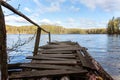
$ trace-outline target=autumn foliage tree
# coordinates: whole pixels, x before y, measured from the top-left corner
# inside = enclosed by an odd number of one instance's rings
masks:
[[[115,20],[114,16],[111,20],[109,20],[107,28],[107,33],[110,34],[120,34],[120,28],[119,30],[120,26],[120,18],[116,18]]]

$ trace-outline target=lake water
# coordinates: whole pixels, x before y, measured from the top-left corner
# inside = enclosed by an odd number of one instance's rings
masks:
[[[85,35],[79,34],[66,34],[64,35],[52,35],[52,41],[67,41],[65,40],[70,41],[70,40],[73,41],[77,42],[82,46],[88,48],[88,51],[103,67],[115,80],[120,80],[120,36],[110,36],[103,34],[94,34],[96,35],[92,34]],[[15,57],[11,57],[10,63],[23,62],[27,62],[30,60],[26,60],[25,57],[28,56],[32,55],[33,50],[34,46],[34,40],[32,40],[32,41],[25,45],[20,47],[15,51],[11,52],[9,52],[9,56],[13,56]],[[15,45],[16,41],[19,39],[18,35],[7,35],[7,44],[9,48]],[[45,45],[48,40],[48,35],[43,35],[41,36],[40,45]],[[32,35],[22,34],[24,35],[20,35],[20,38],[21,42],[27,41],[26,40],[30,37],[34,35]]]

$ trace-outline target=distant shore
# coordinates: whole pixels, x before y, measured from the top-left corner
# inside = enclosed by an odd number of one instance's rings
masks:
[[[42,25],[40,26],[46,30],[51,32],[51,34],[107,34],[107,32],[106,28],[101,28],[87,29],[73,28],[65,28],[61,26],[51,25]],[[34,25],[28,26],[18,26],[20,27],[16,26],[6,25],[7,34],[35,34],[35,33],[37,29],[37,27],[33,26]],[[45,33],[43,32],[42,32],[43,34]]]

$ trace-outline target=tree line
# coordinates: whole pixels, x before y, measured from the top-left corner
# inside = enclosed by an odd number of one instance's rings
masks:
[[[49,31],[53,34],[106,34],[107,32],[105,28],[101,29],[103,28],[99,29],[86,29],[72,28],[65,28],[61,26],[53,25],[41,25],[41,27],[48,31]],[[34,25],[28,26],[19,26],[21,27],[8,25],[6,26],[7,32],[7,34],[34,34],[36,32],[37,28],[38,27],[32,26]],[[44,32],[41,33],[46,34]]]

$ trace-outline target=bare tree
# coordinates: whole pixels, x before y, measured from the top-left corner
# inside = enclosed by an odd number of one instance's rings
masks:
[[[28,38],[27,40],[23,41],[22,40],[20,36],[21,36],[21,33],[19,31],[18,40],[14,43],[13,44],[11,48],[7,48],[8,52],[7,50],[8,54],[8,55],[12,52],[14,52],[12,51],[18,52],[18,49],[23,46],[27,44],[33,40],[34,40],[35,36],[36,31],[33,36],[29,37]],[[11,62],[11,60],[15,58],[15,55],[11,55],[13,56],[8,56],[8,61]],[[17,53],[16,55],[18,55]],[[22,51],[21,52],[22,54]]]

